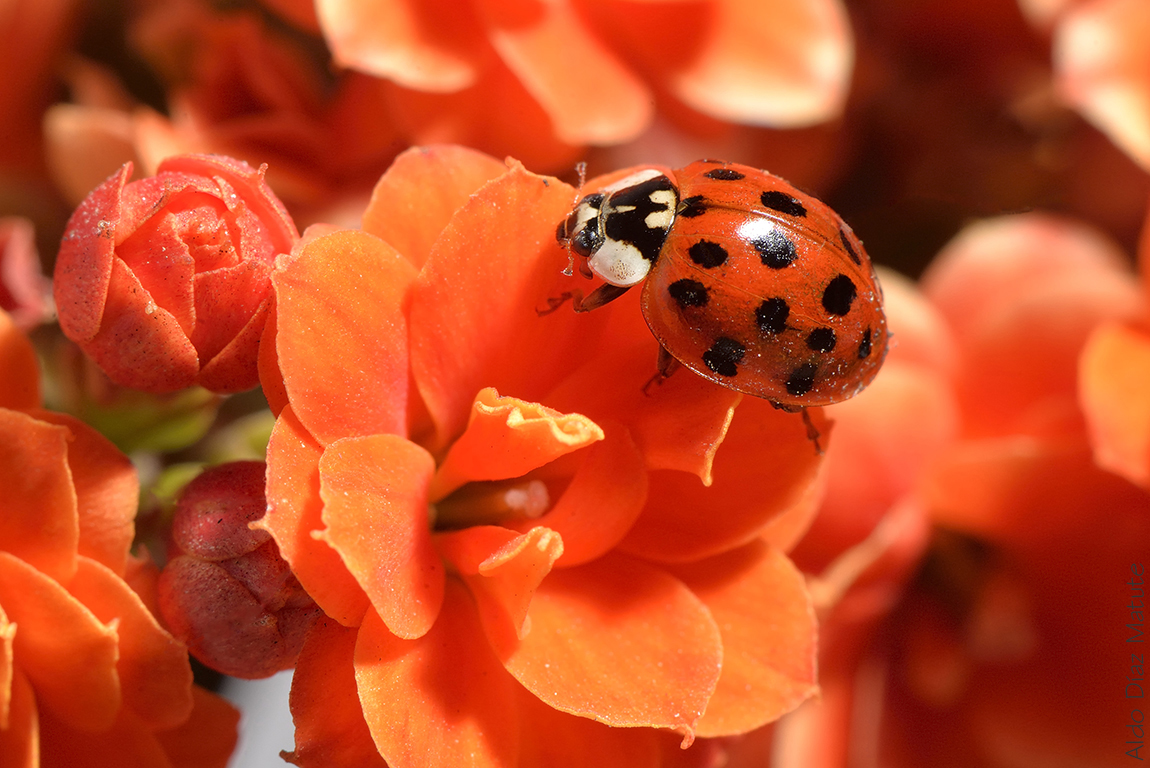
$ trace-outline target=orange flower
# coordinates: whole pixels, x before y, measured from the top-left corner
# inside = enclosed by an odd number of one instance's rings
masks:
[[[933,518],[937,530],[920,576],[879,632],[867,638],[846,669],[827,670],[825,719],[790,734],[811,753],[818,753],[828,731],[868,747],[869,760],[890,766],[1012,766],[1025,754],[1039,764],[1113,766],[1129,764],[1115,737],[1128,720],[1132,702],[1123,697],[1124,676],[1132,673],[1126,623],[1144,600],[1144,576],[1135,572],[1150,541],[1150,493],[1094,464],[1078,393],[1079,359],[1085,344],[1108,324],[1125,322],[1145,312],[1145,303],[1119,249],[1091,228],[1037,213],[978,222],[963,231],[946,247],[922,279],[923,290],[945,320],[955,342],[954,377],[959,407],[959,439],[934,458],[913,499]]]
[[[679,2],[451,2],[420,0],[320,0],[315,4],[319,23],[337,64],[389,81],[388,97],[416,142],[454,141],[486,148],[496,154],[527,149],[535,160],[553,167],[571,162],[573,147],[617,144],[634,139],[651,125],[657,103],[668,100],[716,119],[741,124],[794,127],[821,122],[838,115],[844,101],[854,55],[846,11],[837,0],[711,0],[687,4]]]
[[[271,298],[269,276],[275,255],[289,251],[298,235],[289,215],[255,169],[231,158],[191,155],[166,159],[155,176],[128,184],[132,168],[129,162],[90,195],[70,218],[56,264],[54,289],[62,330],[118,384],[154,392],[169,392],[196,384],[216,392],[239,392],[257,385],[256,354]]]
[[[818,498],[820,462],[800,418],[682,372],[645,396],[658,350],[633,297],[589,315],[536,312],[567,285],[555,229],[575,201],[573,188],[470,151],[443,147],[410,150],[381,179],[360,231],[312,231],[274,273],[278,315],[262,345],[261,372],[269,400],[279,415],[268,450],[268,513],[263,522],[301,582],[328,616],[306,639],[293,686],[297,764],[454,765],[634,765],[654,760],[664,739],[651,729],[672,729],[690,738],[744,733],[785,713],[814,692],[814,622],[802,577],[781,551],[798,537]]]
[[[161,767],[193,759],[199,765],[224,765],[235,740],[236,712],[220,699],[193,687],[185,648],[158,625],[144,598],[153,589],[154,569],[129,557],[138,485],[132,464],[98,433],[70,416],[39,410],[39,381],[33,349],[6,314],[0,313],[0,367],[6,372],[0,385],[0,484],[6,489],[0,501],[0,763],[6,766],[79,765],[100,762]]]

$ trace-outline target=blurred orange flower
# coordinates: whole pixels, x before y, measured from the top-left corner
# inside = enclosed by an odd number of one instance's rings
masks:
[[[49,298],[51,291],[50,281],[44,276],[36,247],[32,222],[24,217],[0,217],[0,309],[8,312],[16,325],[25,330],[29,330],[49,318],[51,314]]]
[[[1074,4],[1064,12],[1054,30],[1053,53],[1057,86],[1063,98],[1080,112],[1145,169],[1150,169],[1150,48],[1145,44],[1150,37],[1150,6],[1142,0],[1094,0]]]
[[[727,122],[783,128],[809,125],[834,118],[843,107],[853,62],[853,44],[846,11],[838,0],[706,0],[689,3],[670,0],[638,3],[615,0],[581,0],[453,3],[440,0],[316,0],[317,18],[336,63],[390,82],[386,95],[413,142],[451,141],[482,147],[496,154],[512,152],[533,163],[555,168],[574,159],[573,149],[587,145],[613,145],[633,140],[651,125],[656,109],[665,103]]]
[[[156,569],[129,557],[138,490],[135,472],[129,460],[94,430],[70,416],[41,410],[35,352],[6,314],[0,312],[0,368],[6,373],[0,383],[0,484],[6,489],[0,500],[0,764],[8,766],[123,764],[161,768],[175,764],[224,766],[235,740],[236,712],[225,702],[193,686],[185,648],[157,623],[149,606]]]
[[[406,151],[380,181],[361,230],[312,230],[273,275],[278,313],[262,345],[261,374],[269,400],[279,415],[268,450],[267,528],[299,579],[330,619],[312,629],[299,660],[292,692],[297,764],[478,765],[652,765],[667,739],[652,728],[707,737],[746,733],[794,708],[815,691],[815,624],[803,578],[783,553],[801,534],[818,501],[821,463],[800,418],[683,372],[645,396],[658,349],[633,299],[624,298],[592,315],[536,312],[568,284],[561,273],[568,257],[555,240],[555,228],[573,206],[575,189],[468,150],[440,147]]]
[[[890,766],[1015,766],[1023,754],[1035,765],[1071,764],[1101,766],[1128,764],[1118,737],[1132,707],[1122,691],[1131,664],[1126,623],[1144,593],[1131,566],[1143,565],[1150,537],[1150,493],[1095,465],[1087,437],[1087,420],[1079,406],[1079,358],[1090,339],[1110,324],[1129,322],[1145,313],[1146,304],[1119,248],[1090,228],[1055,216],[1028,214],[978,222],[965,229],[943,250],[921,281],[923,289],[954,338],[953,379],[957,394],[959,439],[933,458],[913,497],[937,528],[926,562],[895,613],[860,645],[847,667],[824,669],[825,719],[791,731],[792,747],[817,755],[826,743],[849,743],[867,761]],[[831,759],[792,764],[842,765]]]

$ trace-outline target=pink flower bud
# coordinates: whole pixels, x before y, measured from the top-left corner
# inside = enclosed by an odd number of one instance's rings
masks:
[[[307,630],[318,611],[265,531],[249,529],[247,524],[262,517],[266,507],[264,495],[265,464],[252,461],[220,465],[204,471],[183,490],[178,501],[172,528],[173,556],[163,570],[158,585],[160,610],[171,631],[188,645],[192,655],[211,668],[236,677],[260,678],[294,666]]]
[[[62,330],[118,384],[152,392],[169,392],[196,384],[219,393],[244,391],[258,384],[256,361],[259,342],[272,299],[270,274],[276,254],[289,252],[299,235],[290,216],[263,179],[263,171],[225,156],[187,155],[165,159],[156,176],[128,183],[133,164],[127,163],[84,200],[68,222],[55,269],[55,298]]]

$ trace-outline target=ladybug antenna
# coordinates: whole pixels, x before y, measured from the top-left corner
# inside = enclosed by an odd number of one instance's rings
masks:
[[[571,247],[570,234],[567,229],[568,223],[566,219],[561,226],[563,233],[562,239],[568,256],[568,263],[562,274],[569,277],[573,275],[574,271],[575,257]],[[586,180],[587,162],[581,161],[576,164],[575,168],[578,178],[578,185],[572,203],[573,212],[578,206]]]

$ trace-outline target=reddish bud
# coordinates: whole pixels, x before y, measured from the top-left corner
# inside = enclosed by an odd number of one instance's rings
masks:
[[[276,255],[289,252],[299,235],[290,216],[263,179],[263,171],[225,156],[187,155],[165,159],[156,176],[128,183],[133,164],[127,163],[83,201],[68,222],[56,265],[54,289],[61,328],[118,384],[152,392],[169,392],[196,384],[219,393],[244,391],[259,383],[256,365],[258,345],[272,300],[270,275]]]
[[[188,645],[192,655],[211,668],[238,678],[262,678],[295,665],[306,631],[319,611],[282,559],[274,542],[265,531],[249,529],[248,524],[262,517],[266,508],[264,493],[265,465],[261,462],[235,462],[210,468],[189,483],[180,495],[172,524],[173,556],[163,570],[158,585],[161,612],[171,631]]]

